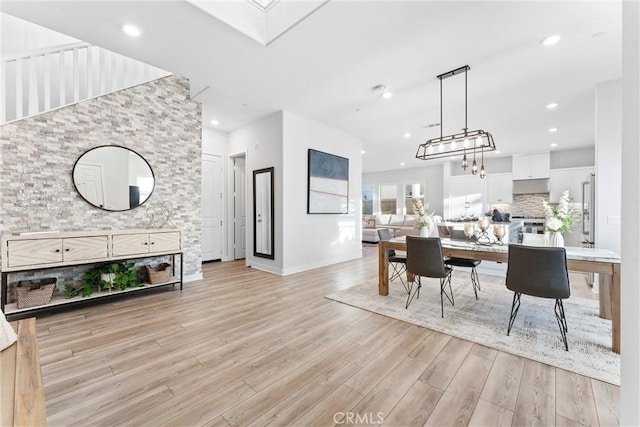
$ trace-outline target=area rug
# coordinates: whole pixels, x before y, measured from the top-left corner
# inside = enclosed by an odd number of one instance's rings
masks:
[[[378,283],[361,284],[327,295],[328,299],[434,330],[600,380],[616,385],[620,383],[620,356],[611,351],[611,321],[600,319],[597,301],[571,297],[563,302],[567,319],[569,352],[565,351],[554,313],[554,301],[522,295],[521,306],[510,335],[506,335],[513,294],[503,284],[484,283],[476,301],[468,275],[452,280],[455,306],[451,306],[445,297],[444,318],[441,317],[439,283],[437,279],[423,279],[419,299],[414,299],[409,308],[405,310],[406,294],[400,282],[391,282],[388,297],[378,295]]]

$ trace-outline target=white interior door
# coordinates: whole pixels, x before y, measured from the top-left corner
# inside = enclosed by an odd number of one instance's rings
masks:
[[[79,191],[85,199],[96,201],[96,205],[100,207],[104,207],[105,201],[103,182],[103,175],[102,166],[100,165],[84,163],[78,163],[74,170],[74,181]]]
[[[236,157],[234,160],[234,259],[244,259],[246,256],[246,175],[245,157]]]
[[[223,210],[222,201],[222,157],[208,154],[203,154],[202,163],[202,261],[220,260],[222,257],[222,214]]]

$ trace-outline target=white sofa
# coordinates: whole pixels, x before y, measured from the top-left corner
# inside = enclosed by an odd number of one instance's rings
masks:
[[[379,240],[377,230],[381,228],[389,228],[394,236],[409,235],[415,235],[419,234],[419,230],[417,227],[417,215],[401,215],[379,214],[365,217],[363,220],[362,242],[377,243]]]

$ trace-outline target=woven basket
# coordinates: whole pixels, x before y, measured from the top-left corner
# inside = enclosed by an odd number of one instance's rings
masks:
[[[171,264],[165,263],[161,263],[157,267],[145,266],[148,275],[149,283],[153,285],[167,282],[171,281],[172,273]]]
[[[48,279],[34,280],[20,281],[16,287],[17,305],[19,309],[49,304],[50,301],[57,282],[57,278],[50,278]]]

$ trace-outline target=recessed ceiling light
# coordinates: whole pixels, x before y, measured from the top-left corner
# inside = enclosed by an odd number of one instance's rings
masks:
[[[551,147],[555,147],[559,144],[555,143],[551,143],[550,145]]]
[[[387,99],[391,99],[389,98],[393,97],[393,92],[389,91],[386,91],[381,94],[382,98]]]
[[[365,154],[366,152],[367,151],[363,150],[362,149],[361,154]]]
[[[406,163],[402,162],[401,161],[400,166],[405,166],[405,164]]]
[[[502,152],[500,150],[496,150],[495,153],[495,154],[499,154]]]
[[[551,46],[557,44],[560,40],[560,36],[558,35],[552,35],[548,37],[547,37],[541,41],[541,44],[545,46]]]
[[[122,26],[122,31],[129,36],[133,37],[137,37],[141,35],[141,30],[137,27],[133,25],[129,24],[126,24]]]
[[[555,109],[558,105],[557,103],[553,102],[546,105],[547,110],[548,109]]]
[[[458,157],[454,155],[455,156],[450,156],[451,159],[454,160]]]
[[[594,39],[603,37],[605,34],[605,32],[597,32],[592,35],[592,39],[593,37]]]
[[[552,127],[548,129],[549,132],[554,133],[558,131],[558,128],[556,127]]]
[[[215,119],[214,119],[210,121],[211,125],[216,126],[217,126],[219,125],[219,121]]]
[[[404,136],[405,139],[411,138],[412,134],[409,132],[405,132],[403,136]]]

